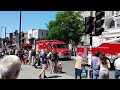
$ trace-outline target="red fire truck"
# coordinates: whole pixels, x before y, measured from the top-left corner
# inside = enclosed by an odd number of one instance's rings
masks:
[[[71,57],[71,53],[69,49],[67,47],[66,43],[62,41],[56,40],[39,40],[41,41],[36,41],[36,50],[46,49],[49,50],[55,50],[58,54],[60,59],[61,58],[62,60],[62,58],[66,58],[70,59]]]
[[[94,55],[96,51],[97,52],[104,53],[108,56],[110,60],[111,68],[109,69],[114,70],[115,69],[114,65],[114,61],[118,58],[118,53],[120,53],[120,43],[103,43],[97,47],[92,47],[92,55]],[[87,58],[86,55],[87,57],[90,50],[90,47],[88,46],[78,46],[77,48],[77,52],[84,52],[84,59],[87,60],[88,60],[88,56]]]
[[[120,43],[103,43],[97,47],[92,47],[92,55],[96,54],[95,53],[95,52],[99,51],[98,52],[112,55],[118,55],[116,54],[120,53]],[[90,50],[90,47],[88,46],[78,46],[77,48],[77,52],[87,52],[87,54]]]

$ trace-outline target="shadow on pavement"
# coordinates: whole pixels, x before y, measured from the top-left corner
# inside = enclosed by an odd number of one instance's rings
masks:
[[[55,76],[46,77],[49,78],[56,78],[61,77],[63,76],[53,75]]]
[[[59,59],[59,61],[74,61],[74,59]]]

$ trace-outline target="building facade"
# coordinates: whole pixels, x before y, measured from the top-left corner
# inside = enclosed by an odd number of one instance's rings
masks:
[[[93,46],[97,46],[104,42],[114,42],[118,41],[119,43],[120,39],[120,11],[105,11],[105,15],[103,19],[105,20],[103,27],[105,29],[103,33],[101,34],[103,35],[98,36],[94,36],[92,42],[93,40]],[[89,45],[90,39],[89,40],[89,35],[85,35],[87,36],[83,36],[83,39],[84,43]],[[90,16],[90,11],[84,11],[81,13],[84,18],[88,16]],[[95,11],[93,11],[93,17],[95,17]]]
[[[28,31],[28,39],[30,39],[32,37],[37,38],[35,39],[40,39],[48,35],[49,33],[49,31],[48,30],[38,29],[32,29]]]

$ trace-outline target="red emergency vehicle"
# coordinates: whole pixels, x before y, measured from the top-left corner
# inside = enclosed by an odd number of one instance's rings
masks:
[[[95,53],[95,52],[99,51],[98,52],[112,55],[118,55],[116,54],[120,53],[120,43],[103,43],[97,47],[92,47],[92,55],[96,54]],[[87,52],[87,54],[90,50],[90,47],[88,46],[78,46],[77,48],[77,52]]]
[[[58,54],[60,59],[61,57],[61,59],[64,58],[69,58],[70,60],[71,56],[71,53],[69,49],[67,47],[66,43],[62,41],[56,40],[39,40],[41,41],[36,41],[36,49],[39,50],[44,49],[51,50],[55,50]]]

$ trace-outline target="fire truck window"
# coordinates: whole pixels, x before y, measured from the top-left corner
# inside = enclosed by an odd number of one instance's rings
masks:
[[[56,44],[57,48],[66,48],[68,47],[64,44],[57,44],[57,46]]]
[[[51,48],[56,48],[56,45],[51,45]]]

